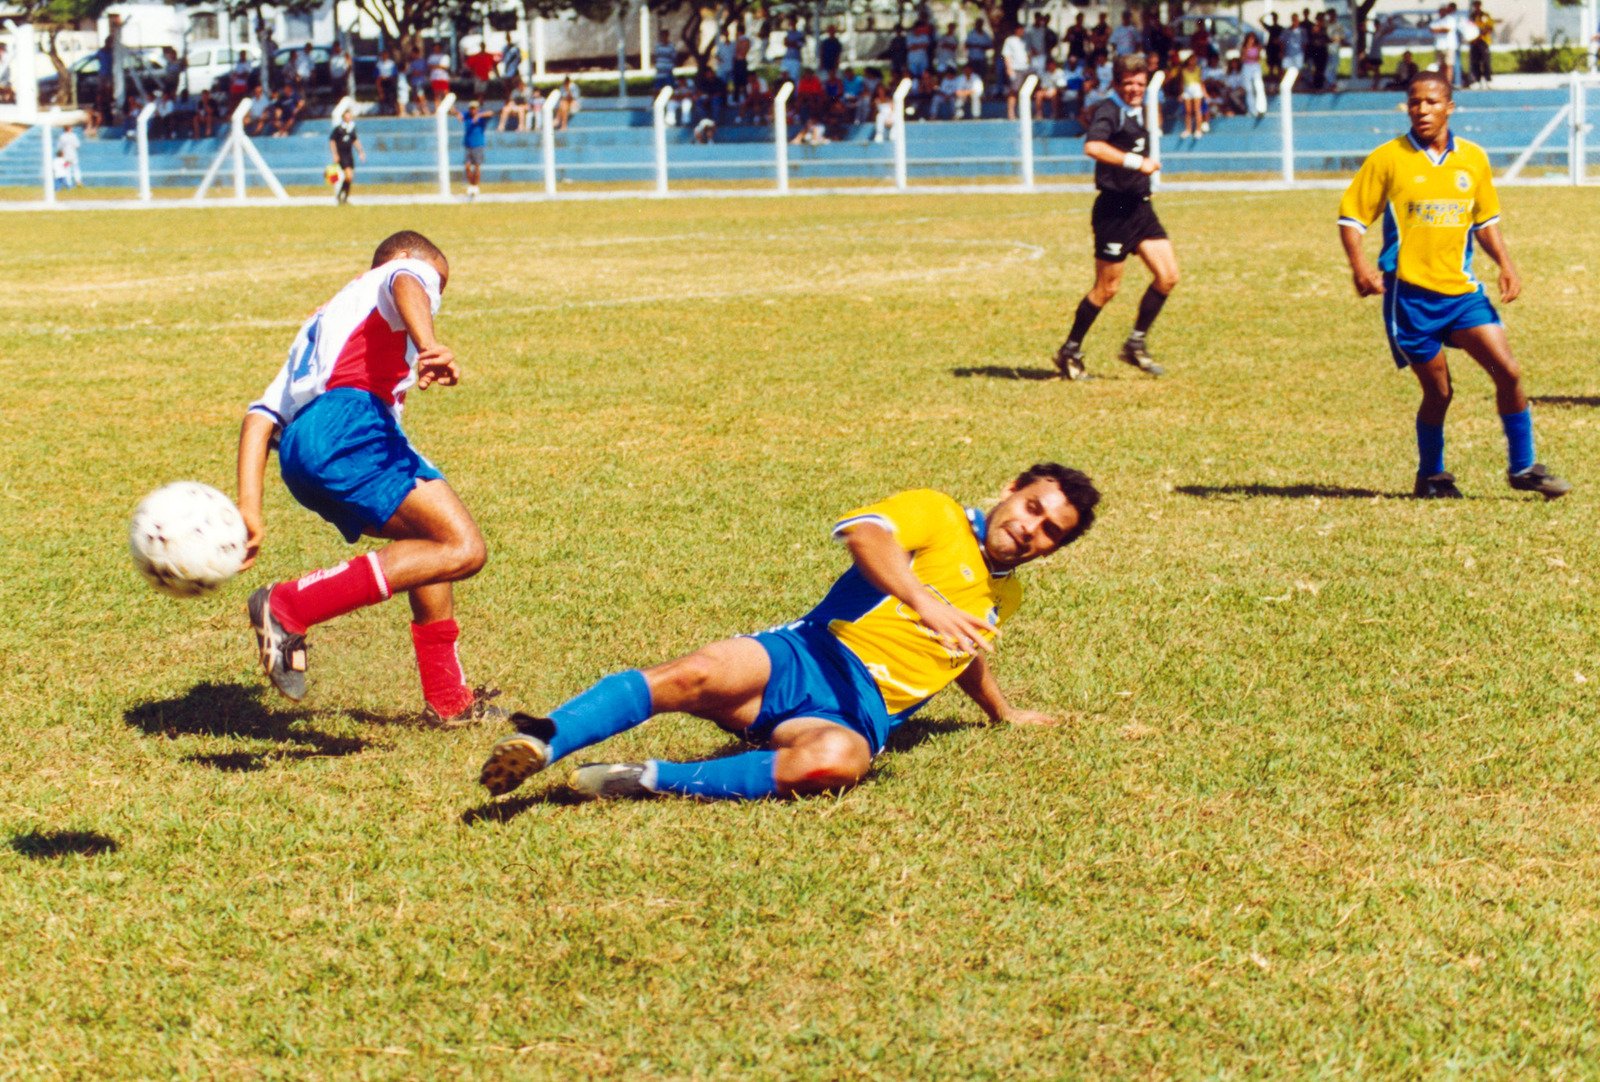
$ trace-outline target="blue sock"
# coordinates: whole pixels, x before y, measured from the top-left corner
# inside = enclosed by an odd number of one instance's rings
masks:
[[[1531,413],[1531,409],[1525,407],[1521,412],[1510,414],[1502,414],[1500,419],[1507,439],[1508,450],[1509,472],[1519,473],[1533,466],[1536,460]]]
[[[751,800],[774,796],[779,794],[775,774],[777,751],[754,751],[727,757],[697,762],[680,763],[651,760],[655,776],[650,788],[659,793],[671,793],[708,799]]]
[[[1430,425],[1418,420],[1416,424],[1416,435],[1419,457],[1419,474],[1423,476],[1431,476],[1444,472],[1444,429],[1442,425]]]
[[[561,705],[550,716],[555,725],[555,734],[550,743],[552,761],[636,726],[652,716],[652,704],[648,684],[640,670],[627,670],[606,676],[581,694]]]

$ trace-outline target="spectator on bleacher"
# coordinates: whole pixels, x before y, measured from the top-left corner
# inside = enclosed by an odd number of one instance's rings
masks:
[[[209,89],[202,91],[196,102],[195,110],[191,123],[191,137],[197,139],[214,137],[218,118],[217,104]]]
[[[556,131],[565,130],[571,119],[581,108],[581,91],[571,77],[567,76],[563,80],[552,120],[552,129]]]
[[[1122,14],[1120,25],[1112,33],[1110,39],[1111,50],[1114,56],[1131,55],[1139,50],[1142,37],[1140,29],[1134,24],[1134,17],[1131,9],[1125,9]]]
[[[1089,31],[1088,46],[1091,53],[1096,49],[1100,49],[1109,51],[1112,28],[1109,24],[1106,10],[1102,9],[1096,23]]]
[[[273,137],[285,137],[291,133],[304,108],[304,99],[290,87],[281,87],[273,107]]]
[[[828,100],[830,115],[842,107],[845,95],[845,81],[837,71],[825,71],[822,76],[823,93]]]
[[[68,187],[82,186],[83,182],[80,160],[81,141],[73,126],[67,125],[61,132],[57,143],[58,153],[67,166]]]
[[[169,45],[162,48],[162,64],[161,83],[170,94],[177,94],[180,84],[187,84],[184,76],[187,69],[187,60],[179,55],[175,47]]]
[[[451,67],[449,55],[441,43],[435,42],[426,59],[428,84],[434,102],[441,102],[450,91],[450,77]]]
[[[1330,9],[1326,14],[1326,32],[1328,53],[1325,61],[1324,83],[1327,90],[1338,91],[1342,56],[1345,40],[1343,26],[1336,14]]]
[[[0,103],[10,104],[15,102],[15,93],[12,86],[11,73],[11,61],[9,51],[6,43],[0,42]]]
[[[658,40],[652,51],[652,62],[654,70],[652,89],[654,94],[659,94],[661,90],[674,85],[674,72],[677,62],[677,52],[671,41],[670,31],[664,28],[659,31]]]
[[[692,133],[692,139],[695,144],[709,144],[714,143],[717,129],[717,122],[710,117],[703,117],[696,124]]]
[[[522,55],[520,48],[515,42],[512,36],[508,33],[505,39],[505,43],[500,57],[499,68],[501,76],[508,88],[513,90],[523,85],[521,70]]]
[[[267,97],[263,87],[258,84],[251,93],[249,110],[245,120],[247,135],[258,136],[264,133],[271,123],[273,100]]]
[[[376,88],[379,114],[398,115],[397,100],[397,81],[398,67],[393,50],[383,50],[377,58],[376,79]]]
[[[950,21],[945,32],[935,39],[934,66],[939,72],[956,72],[959,67],[960,40],[957,34],[957,24]]]
[[[507,101],[500,111],[499,131],[526,131],[532,126],[536,126],[536,121],[530,126],[530,118],[537,115],[530,107],[527,89],[519,85],[510,91]]]
[[[932,26],[925,15],[919,15],[906,38],[906,72],[914,80],[920,81],[921,77],[930,68],[930,56],[934,38]]]
[[[890,78],[897,82],[907,72],[908,54],[908,41],[905,29],[897,24],[884,55],[890,66]]]
[[[1251,91],[1249,74],[1244,71],[1242,60],[1237,57],[1228,61],[1217,92],[1214,96],[1218,103],[1220,112],[1224,115],[1245,115],[1249,112]]]
[[[969,65],[982,75],[989,71],[989,55],[994,47],[993,37],[986,31],[984,20],[978,17],[974,22],[965,39],[966,58]]]
[[[241,50],[235,63],[231,68],[229,74],[229,93],[227,109],[230,116],[241,100],[250,95],[253,72],[253,66],[250,62],[246,52]]]
[[[858,70],[846,68],[842,74],[842,95],[840,101],[843,112],[849,120],[854,120],[858,113],[858,104],[865,90],[865,80]]]
[[[1326,69],[1329,50],[1329,40],[1326,27],[1326,12],[1319,12],[1310,19],[1302,22],[1306,36],[1305,62],[1307,70],[1304,74],[1308,88],[1314,91],[1326,90]]]
[[[1474,0],[1468,17],[1477,30],[1477,35],[1469,42],[1469,69],[1472,83],[1490,84],[1492,78],[1492,67],[1491,46],[1497,21],[1484,10],[1482,0]]]
[[[1053,119],[1062,115],[1061,111],[1066,98],[1067,76],[1052,57],[1047,57],[1034,94],[1034,115],[1040,119]]]
[[[678,77],[674,86],[674,94],[666,109],[666,120],[669,125],[689,127],[693,125],[697,94],[690,78],[686,75]]]
[[[843,45],[838,36],[838,30],[836,26],[830,25],[818,45],[819,66],[821,71],[826,72],[837,71],[843,55]]]
[[[872,122],[874,118],[877,92],[883,84],[882,74],[877,67],[867,68],[860,78],[861,85],[855,96],[855,123],[864,124]]]
[[[881,143],[892,136],[895,120],[895,115],[892,96],[885,84],[880,83],[873,98],[874,116],[874,132],[871,142]]]
[[[1419,67],[1410,50],[1405,50],[1396,65],[1395,71],[1384,87],[1388,90],[1404,90],[1408,88],[1411,80],[1419,73]]]
[[[175,104],[170,94],[163,88],[158,88],[153,99],[155,110],[150,123],[153,137],[164,140],[173,138],[175,134],[174,125]],[[132,115],[137,116],[138,111],[134,110]]]
[[[933,85],[928,97],[927,117],[933,120],[955,120],[957,95],[961,85],[959,76],[952,71],[937,77],[930,71],[925,76]]]
[[[1292,13],[1290,25],[1284,30],[1282,64],[1285,71],[1292,69],[1304,70],[1306,66],[1306,39],[1299,15]]]
[[[740,122],[759,123],[770,119],[772,98],[768,83],[758,70],[747,70],[745,85],[741,94],[739,116]]]
[[[1024,32],[1024,42],[1028,51],[1030,69],[1037,63],[1042,63],[1042,57],[1048,53],[1047,36],[1047,31],[1042,13],[1035,13],[1031,23]]]
[[[303,46],[292,51],[287,70],[288,82],[297,95],[305,95],[310,87],[313,67],[308,47]]]
[[[729,33],[724,33],[719,39],[714,47],[713,56],[717,74],[731,94],[737,86],[734,80],[734,64],[736,52],[735,43]],[[736,99],[729,97],[730,102]]]
[[[739,23],[734,41],[734,53],[731,83],[733,90],[734,99],[742,105],[749,84],[750,66],[750,56],[753,43],[743,24]]]
[[[819,118],[826,112],[826,99],[820,79],[812,69],[804,67],[800,80],[796,83],[791,102],[791,108],[801,129],[805,129],[813,117]]]
[[[1113,88],[1113,65],[1105,49],[1098,48],[1091,51],[1089,62],[1100,86],[1110,93]],[[1155,59],[1159,62],[1162,54],[1158,52],[1148,53],[1148,58]]]
[[[1275,84],[1281,79],[1284,71],[1283,58],[1283,49],[1285,33],[1276,13],[1271,13],[1267,17],[1264,27],[1266,36],[1263,49],[1265,68],[1265,79],[1271,81]]]
[[[1065,34],[1067,60],[1069,64],[1074,61],[1085,62],[1089,53],[1089,31],[1085,23],[1085,16],[1079,12]]]
[[[410,98],[407,111],[413,112],[417,115],[426,115],[430,110],[428,77],[429,66],[420,46],[413,46],[406,69],[406,77]]]
[[[1025,31],[1019,22],[1001,48],[1001,58],[1005,69],[1007,113],[1007,119],[1016,119],[1016,101],[1030,68],[1030,54],[1025,37]]]
[[[984,82],[978,68],[969,62],[958,77],[958,88],[956,92],[956,114],[959,119],[964,109],[969,119],[980,119],[982,114],[982,102],[984,91]]]
[[[463,62],[463,67],[471,77],[474,98],[481,100],[487,96],[489,84],[499,66],[499,57],[489,51],[486,38],[480,40],[477,51],[467,56]]]
[[[727,91],[726,86],[717,74],[712,64],[702,60],[695,76],[695,86],[698,110],[701,117],[708,117],[714,120],[720,119]]]
[[[330,88],[335,98],[341,98],[346,95],[353,95],[354,89],[350,76],[352,69],[352,60],[350,54],[345,51],[341,42],[336,40],[331,46],[329,60],[329,70]]]
[[[788,26],[783,38],[785,51],[780,67],[784,74],[790,81],[798,83],[803,73],[803,51],[806,41],[807,34],[799,28],[797,19],[792,16],[787,20]]]

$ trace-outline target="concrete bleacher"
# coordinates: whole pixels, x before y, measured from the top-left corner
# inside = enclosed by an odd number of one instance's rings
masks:
[[[655,164],[651,109],[645,100],[588,98],[567,130],[556,134],[557,182],[653,182]],[[1398,93],[1353,92],[1294,96],[1295,166],[1302,172],[1349,173],[1380,140],[1401,133],[1408,126]],[[1020,132],[1016,122],[989,119],[907,123],[908,177],[991,179],[1019,174]],[[1265,118],[1218,118],[1204,139],[1180,139],[1170,118],[1161,144],[1164,177],[1203,177],[1207,174],[1278,174],[1283,149],[1278,101]],[[1486,148],[1497,170],[1512,162],[1569,99],[1565,88],[1478,91],[1462,94],[1452,128]],[[771,123],[742,126],[724,122],[713,145],[695,145],[686,127],[668,129],[669,172],[673,184],[712,181],[760,183],[775,176]],[[430,118],[365,118],[357,126],[370,161],[358,169],[359,185],[436,182],[436,123]],[[885,180],[893,174],[892,146],[871,143],[871,126],[854,126],[843,140],[820,146],[790,146],[790,174],[794,179]],[[329,158],[326,121],[306,121],[288,138],[257,138],[256,146],[285,185],[319,184]],[[159,189],[194,188],[221,146],[221,137],[207,140],[160,140],[151,142],[152,185]],[[485,184],[544,181],[538,132],[489,132]],[[1042,178],[1087,177],[1091,165],[1082,155],[1082,130],[1075,121],[1037,121],[1034,146],[1036,173]],[[130,137],[85,139],[80,159],[87,186],[133,188],[137,183],[135,143]],[[39,132],[32,128],[0,151],[0,184],[38,187],[41,167]],[[1533,166],[1565,168],[1566,139],[1559,132],[1532,161]],[[460,124],[450,121],[450,156],[459,183]],[[228,187],[231,175],[225,167],[218,183]]]

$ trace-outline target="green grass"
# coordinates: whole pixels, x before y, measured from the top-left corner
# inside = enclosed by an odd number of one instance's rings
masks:
[[[1506,229],[1528,289],[1505,313],[1535,396],[1541,457],[1579,486],[1555,505],[1510,493],[1488,379],[1459,361],[1449,457],[1470,499],[1448,507],[1411,502],[1413,382],[1387,360],[1377,305],[1354,298],[1332,228],[1333,194],[1169,194],[1160,203],[1187,275],[1152,338],[1170,379],[1136,379],[1110,358],[1144,284],[1141,270],[1095,328],[1088,385],[1039,379],[1088,277],[1087,197],[895,197],[5,216],[0,221],[8,387],[0,396],[0,936],[0,1077],[908,1077],[1590,1075],[1598,1053],[1596,628],[1596,222],[1585,192],[1506,190]],[[126,516],[149,488],[190,477],[230,490],[237,419],[275,370],[299,320],[364,265],[380,235],[421,226],[453,257],[440,328],[467,368],[463,385],[412,396],[407,428],[457,485],[490,540],[490,565],[458,593],[469,677],[502,685],[512,703],[545,710],[602,674],[795,617],[844,566],[826,528],[841,510],[923,484],[982,504],[1022,465],[1052,457],[1089,469],[1106,491],[1103,520],[1079,545],[1024,573],[1026,597],[996,663],[1014,701],[1062,716],[1056,730],[991,728],[951,689],[851,793],[793,803],[569,805],[554,776],[493,807],[473,782],[492,733],[422,731],[403,605],[389,603],[316,630],[312,694],[300,710],[264,694],[241,611],[250,588],[342,559],[350,550],[273,482],[262,565],[212,598],[181,604],[150,592],[124,555]],[[604,746],[607,757],[708,756],[728,745],[709,724],[669,716]]]

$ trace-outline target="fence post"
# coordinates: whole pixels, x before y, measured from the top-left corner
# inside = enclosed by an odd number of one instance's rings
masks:
[[[242,201],[246,198],[246,178],[244,168],[244,143],[246,136],[244,130],[244,116],[236,110],[232,122],[230,142],[235,199]],[[246,104],[247,99],[240,104]]]
[[[43,201],[47,204],[55,204],[56,198],[54,167],[53,133],[51,122],[45,114],[40,113],[38,117],[38,126],[41,133]]]
[[[1165,78],[1165,71],[1157,70],[1149,79],[1144,101],[1146,127],[1149,134],[1149,143],[1146,155],[1160,164],[1163,121],[1161,107],[1161,92]],[[1159,190],[1161,182],[1161,170],[1150,175],[1151,191]]]
[[[541,146],[545,193],[553,197],[556,193],[555,150],[553,120],[553,115],[561,94],[560,89],[549,91],[541,105]]]
[[[666,122],[666,111],[674,96],[674,88],[666,85],[657,95],[653,105],[654,139],[656,175],[656,195],[665,196],[668,191],[668,176]]]
[[[788,146],[786,110],[788,102],[793,92],[794,84],[786,81],[779,88],[774,96],[773,111],[773,125],[775,144],[775,158],[777,190],[786,193],[789,189]]]
[[[895,189],[904,191],[907,187],[907,162],[905,124],[905,101],[912,87],[910,79],[903,79],[896,88],[893,97],[894,124],[893,139]]]
[[[1039,79],[1036,74],[1030,73],[1025,79],[1019,91],[1018,100],[1018,115],[1020,135],[1021,180],[1024,189],[1033,190],[1035,186],[1033,132],[1033,95]]]
[[[457,99],[455,93],[446,93],[437,106],[435,117],[437,164],[440,197],[449,198],[451,194],[450,170],[448,151],[448,124],[450,113]]]
[[[148,202],[152,199],[150,176],[150,164],[148,140],[148,129],[150,121],[156,110],[156,105],[152,102],[146,104],[137,116],[136,125],[136,139],[138,186],[138,199]]]
[[[1286,71],[1280,84],[1279,93],[1282,150],[1282,179],[1285,184],[1293,184],[1295,180],[1293,104],[1292,93],[1294,85],[1300,72],[1298,68],[1291,68]]]

